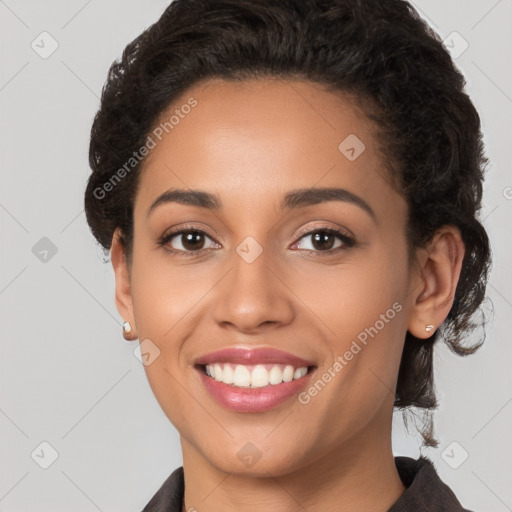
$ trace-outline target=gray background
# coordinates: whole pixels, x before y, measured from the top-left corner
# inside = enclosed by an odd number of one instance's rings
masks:
[[[121,320],[115,308],[113,272],[87,228],[83,208],[83,191],[89,173],[87,152],[89,132],[109,66],[120,55],[125,45],[160,16],[168,1],[0,0],[0,130],[0,215],[1,224],[0,305],[1,309],[0,512],[139,511],[174,468],[182,464],[178,435],[161,410],[152,393],[139,360],[133,354],[134,345],[122,341]],[[436,354],[437,389],[441,405],[435,416],[440,448],[420,450],[433,460],[439,473],[467,508],[497,512],[512,510],[511,463],[512,384],[510,331],[512,311],[511,252],[512,189],[510,123],[512,119],[512,1],[421,0],[414,3],[423,17],[450,44],[457,64],[467,78],[467,89],[481,115],[490,164],[485,187],[483,220],[492,240],[494,259],[488,294],[496,310],[488,325],[486,344],[473,356],[461,359],[440,346]],[[414,427],[406,433],[399,413],[395,415],[394,454],[418,457],[420,443]],[[46,55],[54,40],[59,44],[54,53]],[[40,466],[51,463],[53,450],[59,455],[47,469]]]

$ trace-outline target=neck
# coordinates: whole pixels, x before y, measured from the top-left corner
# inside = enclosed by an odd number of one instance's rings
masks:
[[[307,510],[336,510],[340,512],[386,512],[405,490],[396,468],[391,448],[391,427],[384,432],[380,430],[371,428],[361,436],[349,440],[316,460],[305,462],[295,470],[281,476],[256,477],[225,472],[212,465],[192,445],[182,438],[183,462],[185,481],[185,510],[200,510],[206,512],[222,510],[226,512],[239,511],[250,512],[264,510],[268,512],[283,512],[296,509]]]

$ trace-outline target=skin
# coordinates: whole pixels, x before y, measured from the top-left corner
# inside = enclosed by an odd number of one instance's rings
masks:
[[[134,207],[134,244],[131,264],[127,265],[118,231],[113,236],[111,256],[116,282],[116,305],[123,319],[130,322],[140,340],[151,339],[161,353],[145,370],[151,387],[165,414],[180,433],[186,486],[185,508],[201,511],[288,511],[292,510],[387,511],[405,490],[397,472],[391,448],[391,421],[399,363],[407,330],[419,338],[428,338],[427,323],[438,327],[450,312],[465,249],[458,229],[448,225],[439,230],[428,247],[417,250],[415,265],[408,266],[405,232],[407,203],[391,185],[372,124],[346,95],[326,91],[317,83],[262,79],[237,83],[211,80],[192,87],[161,116],[164,120],[192,96],[199,104],[152,149],[143,169]],[[396,301],[403,307],[307,405],[294,398],[264,413],[241,413],[228,410],[214,401],[201,382],[192,362],[199,356],[226,347],[274,347],[316,362],[314,381],[348,350],[358,334],[373,325]],[[375,212],[375,221],[365,210],[349,202],[331,201],[282,212],[278,209],[284,193],[302,187],[341,187],[364,199]],[[168,252],[156,242],[167,230],[189,224],[206,232],[202,253],[188,257]],[[163,193],[173,187],[200,190],[217,194],[224,205],[217,211],[176,203],[161,204],[148,215],[149,206]],[[325,256],[311,235],[298,236],[303,227],[311,231],[324,227],[336,228],[353,235],[357,243],[350,248],[334,235],[329,239],[336,252]],[[355,134],[367,146],[355,161],[348,160],[337,147],[350,134]],[[261,255],[249,265],[235,249],[249,235],[264,249]],[[250,441],[262,457],[248,468],[236,454]],[[177,235],[166,247],[186,251],[183,235]]]

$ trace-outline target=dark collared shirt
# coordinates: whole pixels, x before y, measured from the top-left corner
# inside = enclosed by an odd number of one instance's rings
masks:
[[[472,512],[463,508],[453,492],[439,477],[432,463],[429,459],[422,457],[416,460],[408,457],[395,457],[395,464],[402,482],[407,489],[387,512]],[[184,481],[183,466],[174,470],[145,507],[142,512],[182,512],[182,504],[184,493]]]

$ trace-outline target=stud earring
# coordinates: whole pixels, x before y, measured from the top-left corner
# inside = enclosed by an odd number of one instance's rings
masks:
[[[133,340],[137,338],[135,337],[133,331],[132,327],[130,323],[131,322],[125,321],[122,326],[123,330],[123,336],[125,340],[129,341],[133,341]]]
[[[429,333],[433,331],[434,329],[434,325],[430,324],[425,327],[426,332],[430,332]]]

